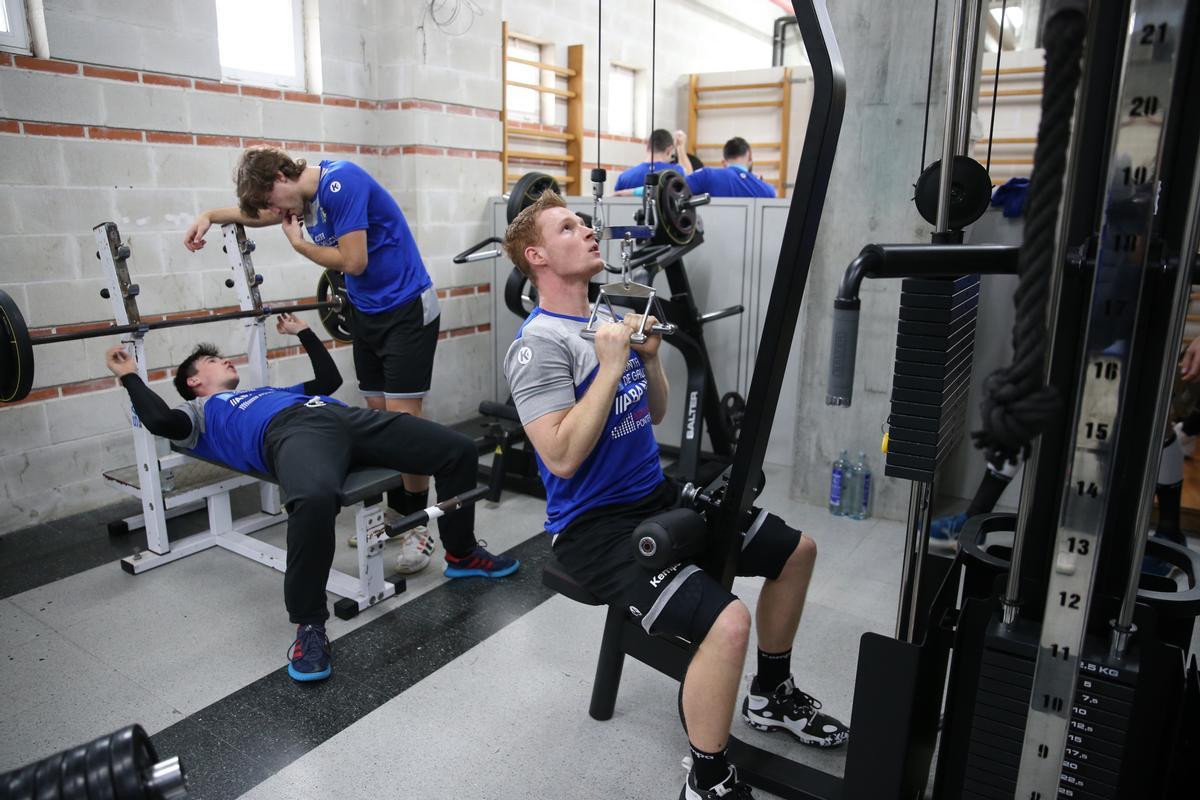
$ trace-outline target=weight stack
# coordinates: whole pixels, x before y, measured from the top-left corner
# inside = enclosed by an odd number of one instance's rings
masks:
[[[932,482],[935,469],[962,438],[966,419],[966,404],[970,383],[980,283],[978,274],[951,279],[905,279],[902,284],[885,475],[916,481]]]
[[[1180,653],[1155,641],[1148,641],[1122,663],[1109,659],[1106,640],[1089,637],[1079,668],[1073,701],[1060,709],[1069,719],[1068,737],[1059,772],[1058,797],[1076,800],[1147,800],[1165,797],[1163,783],[1170,759],[1171,741],[1181,701],[1182,675]],[[964,764],[960,766],[959,787],[952,778],[949,796],[970,800],[1010,800],[1015,793],[1029,704],[1048,704],[1048,698],[1031,696],[1038,648],[1035,628],[1006,629],[995,621],[987,635],[982,654]]]

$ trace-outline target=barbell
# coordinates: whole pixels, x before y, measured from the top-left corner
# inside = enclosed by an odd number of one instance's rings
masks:
[[[352,341],[352,310],[341,273],[325,271],[318,281],[317,302],[283,306],[264,305],[261,309],[244,310],[186,318],[108,326],[87,330],[37,336],[31,335],[22,314],[10,295],[0,289],[0,403],[15,403],[27,397],[33,384],[35,363],[33,346],[193,325],[313,310],[321,311],[321,322],[331,335],[340,341]]]

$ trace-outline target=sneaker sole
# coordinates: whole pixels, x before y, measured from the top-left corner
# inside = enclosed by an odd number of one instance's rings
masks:
[[[427,558],[426,561],[418,566],[403,566],[397,562],[396,569],[397,573],[405,575],[411,575],[419,573],[423,571],[428,567],[430,562]]]
[[[298,682],[308,682],[324,680],[331,676],[331,666],[327,667],[322,671],[307,673],[297,672],[290,663],[288,669],[289,677]]]
[[[519,560],[509,567],[500,570],[492,571],[488,571],[480,569],[458,569],[447,566],[444,571],[444,575],[449,578],[458,578],[475,576],[489,578],[499,578],[508,576],[516,572],[520,565]]]
[[[776,724],[767,724],[756,722],[749,717],[743,714],[743,718],[747,725],[757,730],[770,733],[775,732],[787,733],[799,742],[808,746],[823,749],[832,749],[844,745],[848,740],[848,736],[840,741],[828,742],[824,738],[808,737],[796,733],[785,726]]]

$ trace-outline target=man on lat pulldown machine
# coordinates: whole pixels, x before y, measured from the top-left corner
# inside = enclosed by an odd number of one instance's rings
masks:
[[[282,487],[287,509],[287,560],[284,585],[285,605],[297,631],[289,656],[288,674],[296,681],[321,681],[331,675],[330,647],[323,623],[328,617],[325,588],[334,557],[334,528],[343,481],[353,465],[381,467],[436,476],[439,499],[447,499],[472,489],[476,485],[477,455],[474,442],[467,436],[409,414],[349,406],[330,396],[343,382],[338,368],[319,338],[297,317],[284,313],[277,320],[277,332],[298,336],[313,366],[314,379],[293,386],[240,389],[237,368],[210,345],[201,344],[178,366],[173,384],[185,402],[173,410],[139,378],[134,360],[120,344],[106,351],[106,365],[128,392],[139,422],[154,435],[173,440],[178,446],[241,471],[268,474]],[[441,518],[438,529],[447,555],[461,566],[460,574],[499,578],[514,573],[520,565],[515,559],[489,554],[474,537],[474,505],[468,505]]]
[[[505,252],[539,289],[539,304],[523,325],[505,358],[505,373],[528,440],[533,444],[547,495],[547,531],[553,535],[555,557],[574,578],[605,602],[627,608],[649,635],[680,636],[696,646],[681,689],[681,703],[693,760],[680,800],[752,796],[727,761],[726,748],[749,636],[750,616],[745,604],[694,564],[678,563],[652,576],[636,562],[630,534],[646,518],[679,505],[679,488],[664,477],[651,426],[665,415],[669,388],[657,354],[662,337],[651,334],[644,344],[630,344],[639,319],[633,314],[598,328],[593,345],[579,335],[589,321],[588,282],[604,268],[594,233],[550,191],[519,214],[505,234]],[[738,574],[767,577],[756,612],[759,644],[758,670],[742,706],[743,719],[758,729],[786,731],[805,744],[821,747],[841,746],[850,735],[847,726],[819,711],[822,703],[796,688],[790,673],[791,652],[816,555],[815,542],[764,511],[743,535]]]

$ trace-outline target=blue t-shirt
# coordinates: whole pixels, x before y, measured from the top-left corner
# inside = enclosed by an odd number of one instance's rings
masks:
[[[714,197],[761,197],[776,198],[776,189],[740,165],[734,165],[726,167],[706,167],[695,171],[685,178],[693,194],[707,193]]]
[[[306,227],[315,244],[322,246],[337,246],[339,236],[358,230],[366,230],[368,258],[367,267],[361,275],[346,275],[346,289],[354,308],[368,314],[377,314],[397,308],[415,299],[432,284],[404,215],[393,197],[359,166],[351,162],[322,160],[317,194],[311,202]]]
[[[640,356],[632,350],[596,446],[570,478],[555,476],[537,455],[538,468],[547,493],[546,531],[557,534],[582,513],[598,507],[637,501],[651,493],[665,479],[659,461],[659,448],[654,437],[647,393],[647,378]],[[571,408],[590,388],[600,368],[593,343],[579,336],[588,319],[545,312],[539,306],[528,317],[506,355],[504,368],[522,424],[527,424],[551,412]]]
[[[618,177],[614,191],[638,188],[644,186],[646,174],[650,171],[651,162],[643,162],[624,171]],[[653,167],[656,172],[672,170],[684,175],[683,168],[678,164],[670,162],[654,162]]]
[[[303,383],[288,387],[263,387],[222,392],[188,401],[180,407],[192,419],[192,435],[178,444],[200,456],[218,461],[242,472],[268,472],[263,445],[266,431],[272,419],[281,411],[301,404],[346,406],[342,402],[329,396],[304,394]]]

